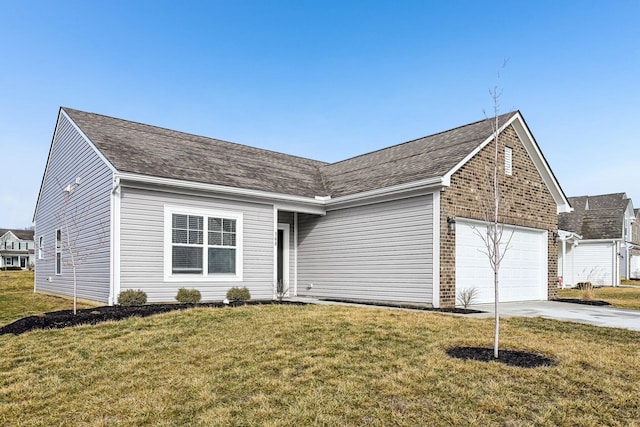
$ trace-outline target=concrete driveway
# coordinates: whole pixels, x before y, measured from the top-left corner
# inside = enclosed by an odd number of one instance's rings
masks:
[[[575,322],[607,327],[622,328],[640,331],[640,311],[614,308],[607,306],[594,306],[572,303],[567,303],[551,301],[527,301],[525,302],[502,302],[499,307],[501,317],[540,317],[550,319]],[[494,304],[476,304],[468,308],[485,311],[488,313],[476,314],[470,316],[483,318],[494,316]]]

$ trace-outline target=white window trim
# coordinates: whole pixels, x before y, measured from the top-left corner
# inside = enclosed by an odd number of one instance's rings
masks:
[[[44,240],[43,236],[39,236],[38,241],[38,259],[41,260],[43,259],[43,244]]]
[[[164,282],[241,282],[243,279],[243,213],[230,211],[202,209],[180,206],[165,205],[164,211]],[[203,274],[172,274],[172,214],[200,216],[204,217],[203,224]],[[236,274],[207,274],[206,267],[208,263],[208,247],[207,243],[208,233],[208,224],[207,217],[220,217],[236,220]]]
[[[62,229],[56,229],[55,234],[54,242],[55,248],[55,256],[54,263],[55,275],[62,275]],[[58,256],[60,256],[60,262],[58,265]],[[60,239],[58,239],[58,234],[60,235]]]

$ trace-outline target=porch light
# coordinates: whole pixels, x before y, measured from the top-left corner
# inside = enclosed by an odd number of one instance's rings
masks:
[[[455,231],[455,226],[456,222],[454,217],[447,217],[448,231],[450,233],[456,232]]]

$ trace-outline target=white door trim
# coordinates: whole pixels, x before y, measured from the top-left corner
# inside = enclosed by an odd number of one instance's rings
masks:
[[[285,298],[290,296],[290,282],[291,284],[290,275],[289,263],[290,251],[290,224],[278,223],[276,228],[283,231],[283,260],[282,264],[283,272],[283,281],[285,291],[284,294]],[[274,289],[277,297],[277,273],[274,282]],[[276,256],[276,263],[277,261],[277,254]],[[276,270],[277,272],[277,265]],[[276,249],[277,252],[277,246]]]

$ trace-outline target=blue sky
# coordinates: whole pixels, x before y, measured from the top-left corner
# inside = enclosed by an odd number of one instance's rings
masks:
[[[492,2],[458,1],[184,1],[0,1],[0,142],[3,176],[0,192],[0,227],[21,228],[30,225],[59,107],[64,106],[331,162],[483,119],[493,109],[489,89],[498,83],[502,90],[501,112],[520,109],[567,196],[626,192],[640,208],[640,126],[640,1],[518,1]]]

